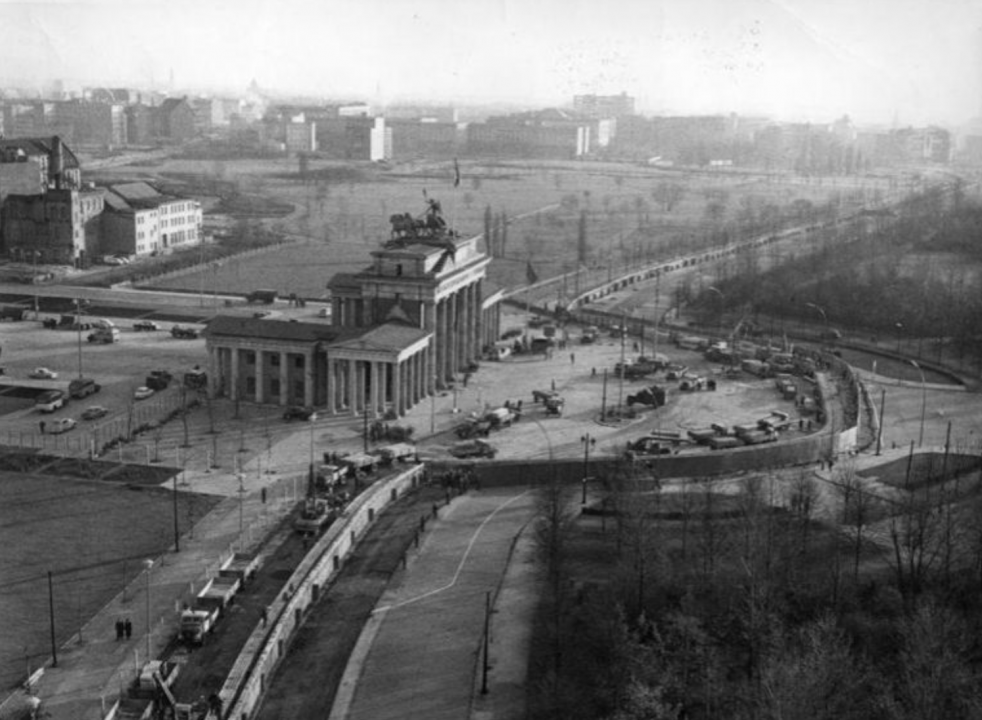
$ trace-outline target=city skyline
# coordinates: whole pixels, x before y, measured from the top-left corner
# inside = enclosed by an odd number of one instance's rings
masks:
[[[0,50],[0,84],[41,86],[57,79],[81,85],[113,85],[242,93],[252,80],[274,93],[357,99],[383,104],[408,99],[463,104],[502,103],[531,106],[568,105],[573,95],[626,93],[637,98],[638,111],[653,114],[760,114],[788,120],[825,121],[848,114],[858,122],[902,125],[961,124],[982,114],[980,11],[968,0],[947,0],[942,4],[921,0],[871,0],[862,4],[813,0],[672,0],[558,1],[478,0],[461,4],[443,0],[332,0],[323,4],[307,0],[226,2],[79,0],[68,2],[0,2],[0,23],[6,30]]]

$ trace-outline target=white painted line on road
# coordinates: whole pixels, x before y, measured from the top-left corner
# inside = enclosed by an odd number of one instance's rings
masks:
[[[512,497],[501,504],[485,518],[473,534],[450,582],[443,586],[403,601],[386,606],[379,607],[373,610],[373,614],[386,612],[390,610],[395,609],[423,600],[452,588],[457,582],[471,551],[484,527],[503,509],[531,492],[531,490],[527,490],[517,495]]]

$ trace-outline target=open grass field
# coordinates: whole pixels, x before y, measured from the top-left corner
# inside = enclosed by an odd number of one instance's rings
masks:
[[[440,199],[445,217],[464,236],[483,234],[485,210],[509,216],[503,253],[499,250],[488,274],[492,281],[507,288],[526,284],[526,264],[531,262],[540,278],[560,275],[577,267],[580,216],[585,211],[587,245],[584,265],[593,270],[593,278],[581,277],[584,285],[595,283],[640,261],[703,243],[711,232],[737,225],[768,207],[788,210],[796,200],[817,206],[839,196],[858,201],[861,192],[844,182],[780,182],[758,175],[689,173],[610,163],[558,162],[529,164],[520,162],[461,162],[462,185],[454,191],[452,163],[405,163],[386,170],[373,165],[311,161],[308,182],[301,182],[294,159],[223,161],[173,159],[151,166],[134,165],[101,172],[100,179],[158,181],[185,188],[189,194],[207,195],[216,179],[235,185],[244,196],[255,198],[256,209],[270,201],[295,208],[291,214],[272,213],[261,221],[266,226],[313,242],[280,248],[269,254],[227,263],[154,284],[159,288],[198,291],[202,286],[222,292],[245,292],[260,285],[313,298],[323,296],[327,280],[336,272],[357,272],[370,261],[369,253],[390,236],[389,216],[398,213],[423,214],[426,197]],[[660,200],[659,190],[669,185],[681,188],[671,210]],[[715,214],[706,209],[712,202],[723,206]],[[247,222],[261,222],[253,215]]]
[[[117,484],[90,482],[50,474],[5,472],[0,473],[0,620],[0,688],[7,689],[25,678],[29,661],[33,670],[50,655],[48,572],[52,573],[56,641],[59,646],[81,630],[85,642],[84,623],[141,571],[143,558],[156,558],[173,544],[173,496],[159,488],[124,488]],[[218,498],[181,492],[178,498],[178,523],[182,533],[216,503]]]

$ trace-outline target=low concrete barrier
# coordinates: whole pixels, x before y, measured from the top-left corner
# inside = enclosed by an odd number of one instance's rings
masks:
[[[258,706],[278,663],[284,656],[293,635],[303,622],[307,612],[339,570],[343,562],[361,537],[387,506],[420,484],[424,466],[417,465],[394,477],[371,486],[355,499],[344,513],[318,541],[294,572],[287,584],[287,589],[267,610],[268,624],[259,621],[240,654],[219,694],[227,710],[227,718],[249,718]]]

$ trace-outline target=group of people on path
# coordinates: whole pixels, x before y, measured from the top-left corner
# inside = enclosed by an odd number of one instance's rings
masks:
[[[115,624],[116,636],[117,641],[131,638],[133,629],[131,619],[127,618],[125,619],[118,619]]]

